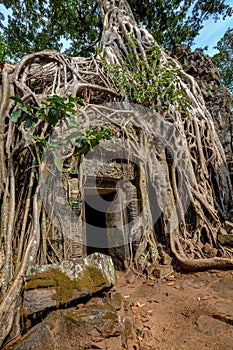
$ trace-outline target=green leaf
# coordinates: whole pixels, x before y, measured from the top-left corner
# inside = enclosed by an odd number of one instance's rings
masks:
[[[79,202],[76,200],[67,200],[66,203],[70,205],[76,204]]]
[[[38,138],[36,142],[36,145],[40,147],[44,147],[48,145],[48,143],[46,139],[42,138]]]
[[[78,104],[84,105],[84,102],[82,98],[78,97],[76,97],[75,100],[75,102],[80,103]]]
[[[38,140],[38,137],[31,134],[27,134],[27,138],[36,140],[37,138]]]
[[[78,137],[75,141],[77,148],[82,148],[84,145],[83,138],[82,137]]]
[[[49,145],[52,147],[56,147],[62,145],[66,144],[65,143],[65,141],[53,141],[55,142],[51,142]]]
[[[22,116],[22,110],[20,109],[18,109],[16,110],[10,114],[10,118],[13,123],[18,123],[18,122]]]
[[[74,132],[69,135],[64,139],[69,140],[70,140],[74,138],[78,138],[82,135],[81,134],[79,131],[75,131],[77,132]]]
[[[30,139],[32,139],[36,141],[36,145],[39,146],[43,147],[48,145],[48,141],[44,138],[40,138],[40,137],[33,135],[29,134],[26,136]]]
[[[55,126],[60,117],[60,111],[53,108],[49,110],[46,120],[51,126]]]
[[[76,128],[76,129],[81,125],[73,118],[75,117],[71,117],[69,120],[69,124],[68,128],[71,129]]]
[[[96,136],[96,140],[99,141],[104,137],[102,136],[106,136],[105,135],[97,134]]]
[[[35,119],[33,118],[27,117],[25,120],[26,128],[31,128],[35,123]]]
[[[59,172],[62,172],[63,168],[63,163],[61,158],[54,152],[51,153],[53,153],[53,157],[55,165]]]
[[[18,103],[19,103],[24,106],[27,104],[21,99],[16,96],[12,96],[9,98],[17,102]]]

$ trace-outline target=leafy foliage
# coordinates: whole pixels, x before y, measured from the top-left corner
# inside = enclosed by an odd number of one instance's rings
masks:
[[[11,10],[12,14],[8,15],[8,24],[6,25],[2,22],[0,25],[4,34],[5,43],[10,46],[16,60],[27,54],[45,49],[54,49],[61,51],[63,47],[62,39],[69,47],[65,53],[76,55],[85,48],[93,45],[99,37],[102,26],[99,14],[99,10],[96,5],[91,0],[79,1],[70,0],[62,1],[55,0],[51,1],[33,0],[22,1],[16,0],[12,1],[6,0],[1,2],[6,8]],[[88,54],[92,51],[90,47]]]
[[[13,60],[14,58],[11,47],[10,47],[8,43],[5,42],[4,38],[2,33],[0,33],[0,62],[4,62],[10,59],[12,59]]]
[[[76,152],[80,155],[86,154],[87,153],[93,148],[97,145],[99,144],[102,139],[106,139],[108,140],[112,139],[111,135],[111,131],[107,128],[102,129],[104,130],[99,130],[91,129],[93,130],[87,129],[86,128],[85,133],[81,133],[78,131],[72,133],[65,139],[67,140],[75,138]]]
[[[37,106],[27,104],[19,98],[14,96],[10,98],[23,106],[24,107],[17,109],[11,113],[11,118],[12,122],[18,125],[25,121],[26,127],[31,128],[38,119],[42,119],[52,126],[52,127],[56,125],[59,120],[63,119],[72,115],[76,114],[75,106],[78,104],[83,106],[83,100],[78,97],[73,97],[70,95],[65,96],[67,97],[62,97],[56,95],[48,96],[48,102],[42,101],[43,106],[42,108]]]
[[[62,39],[66,41],[66,53],[76,55],[82,52],[82,55],[93,53],[95,51],[94,47],[100,38],[102,27],[100,16],[100,12],[96,2],[89,0],[81,0],[77,1],[71,0],[62,1],[54,0],[53,1],[31,0],[24,1],[14,0],[5,0],[1,3],[13,12],[8,17],[8,25],[0,24],[0,27],[3,31],[5,43],[10,49],[16,60],[17,59],[28,53],[34,52],[43,49],[55,49],[61,51],[63,47]],[[217,20],[221,17],[226,17],[232,15],[232,8],[228,5],[224,4],[224,0],[169,0],[141,1],[129,0],[129,4],[135,16],[137,21],[145,26],[155,38],[158,44],[166,48],[172,46],[177,43],[182,43],[191,46],[203,25],[204,21],[210,18]]]
[[[180,69],[176,67],[172,67],[158,64],[161,54],[160,48],[157,45],[147,57],[148,61],[147,63],[143,58],[139,58],[133,63],[134,54],[133,52],[126,56],[124,64],[122,67],[116,64],[110,65],[106,65],[106,69],[109,73],[119,93],[122,97],[124,99],[130,100],[130,102],[138,103],[148,107],[160,107],[164,110],[168,108],[170,104],[177,102],[179,110],[185,110],[185,107],[191,103],[186,96],[185,92],[182,88],[177,89],[176,85],[178,82],[178,77],[181,73]]]
[[[221,40],[217,43],[216,49],[220,52],[216,54],[212,57],[212,61],[216,64],[220,72],[223,84],[227,87],[232,94],[233,94],[233,73],[232,75],[233,69],[233,29],[229,27],[227,31]]]
[[[78,128],[77,123],[70,117],[77,115],[77,106],[83,105],[83,100],[78,97],[72,97],[69,93],[66,97],[62,97],[55,95],[47,97],[48,101],[42,103],[44,107],[40,107],[28,104],[21,99],[13,95],[11,99],[23,106],[17,109],[11,113],[10,118],[12,122],[19,126],[24,122],[27,129],[30,129],[32,133],[36,122],[41,119],[48,123],[52,128],[61,120],[65,118],[70,118],[71,128]],[[77,131],[70,134],[65,141],[48,142],[46,138],[41,137],[31,134],[26,135],[28,138],[34,140],[36,148],[36,155],[38,164],[41,165],[41,156],[45,148],[49,148],[52,155],[56,167],[61,173],[63,166],[63,162],[57,154],[55,149],[60,145],[62,145],[69,140],[75,138],[75,152],[80,156],[84,155],[94,147],[99,144],[102,139],[111,139],[111,132],[109,129],[99,130],[92,130],[86,129],[84,133]]]
[[[145,26],[155,38],[158,44],[166,48],[170,48],[176,44],[184,44],[190,47],[195,42],[195,38],[203,27],[203,22],[211,17],[216,21],[221,18],[225,18],[233,14],[231,6],[224,4],[224,0],[174,0],[168,0],[142,1],[128,0],[129,3],[137,21]]]

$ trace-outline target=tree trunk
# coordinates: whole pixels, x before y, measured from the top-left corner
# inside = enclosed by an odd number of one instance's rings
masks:
[[[42,117],[29,127],[26,122],[13,123],[8,115],[22,106],[8,97],[17,96],[30,105],[42,108],[49,95],[81,97],[85,106],[77,106],[76,126],[82,135],[86,128],[109,128],[116,141],[115,147],[124,154],[123,160],[136,165],[138,180],[133,185],[138,188],[139,211],[138,218],[131,221],[128,241],[131,255],[128,260],[143,272],[149,263],[159,263],[161,258],[161,247],[171,252],[183,268],[191,270],[219,267],[229,267],[233,265],[233,247],[221,245],[217,238],[225,221],[232,219],[232,189],[223,149],[215,130],[212,117],[206,107],[200,90],[194,79],[183,71],[179,63],[158,47],[152,36],[144,29],[138,26],[126,1],[98,1],[103,22],[103,31],[100,50],[97,58],[70,57],[55,51],[46,50],[26,56],[15,67],[6,63],[2,73],[0,120],[0,191],[1,210],[0,227],[1,253],[0,258],[1,272],[0,339],[1,346],[11,332],[20,303],[19,297],[21,292],[25,270],[31,263],[40,264],[58,262],[72,255],[72,244],[65,234],[69,211],[63,215],[60,208],[64,195],[53,190],[57,178],[56,167],[57,155],[62,159],[64,168],[72,165],[75,159],[79,167],[83,156],[76,155],[75,140],[69,139],[57,146],[50,146],[47,156],[39,158],[41,151],[40,140],[51,142],[58,140],[60,134],[69,132],[70,118],[65,118],[53,128]],[[110,143],[103,142],[101,148],[105,155],[115,154]],[[164,87],[161,80],[156,91],[154,82],[159,83],[155,76],[150,76],[151,72],[165,80]],[[128,76],[127,89],[119,85],[120,79],[124,79],[123,75]],[[79,177],[79,195],[83,198],[82,181]],[[108,70],[109,66],[115,69],[118,79]],[[132,213],[134,209],[131,201],[127,210]],[[135,105],[142,96],[142,106]],[[207,244],[212,248],[207,253],[205,248]],[[139,72],[140,82],[134,72]],[[153,96],[149,95],[152,88]],[[45,191],[47,185],[50,191]]]

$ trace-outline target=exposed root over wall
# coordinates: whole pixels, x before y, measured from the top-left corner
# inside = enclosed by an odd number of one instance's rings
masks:
[[[64,260],[70,247],[64,246],[65,237],[58,232],[45,209],[40,193],[39,173],[53,177],[53,168],[44,163],[38,164],[37,144],[38,138],[49,141],[50,135],[69,123],[68,118],[58,124],[54,129],[42,119],[38,119],[33,127],[29,127],[23,122],[18,126],[11,121],[8,115],[21,106],[8,97],[17,96],[28,104],[42,107],[48,95],[66,96],[67,94],[84,99],[84,106],[77,106],[77,121],[83,122],[79,128],[108,127],[114,137],[127,146],[127,154],[139,164],[142,171],[139,184],[141,199],[141,218],[132,225],[131,235],[142,232],[136,251],[131,250],[131,261],[141,270],[145,269],[148,262],[159,262],[158,244],[170,250],[182,267],[189,270],[233,266],[233,251],[231,247],[222,246],[217,239],[223,221],[232,219],[232,190],[223,149],[216,133],[211,115],[207,109],[201,92],[194,78],[184,72],[178,62],[161,50],[161,56],[153,65],[180,70],[173,88],[186,92],[184,97],[191,101],[182,111],[177,101],[170,103],[167,109],[161,108],[161,100],[154,101],[151,108],[136,106],[126,97],[122,98],[112,78],[106,71],[106,64],[116,64],[123,66],[127,56],[134,51],[131,67],[133,71],[138,58],[148,64],[148,56],[156,45],[150,34],[136,24],[133,15],[125,1],[99,1],[103,19],[104,28],[101,44],[101,58],[90,58],[72,57],[53,51],[44,51],[26,56],[15,67],[6,63],[2,72],[2,82],[0,116],[0,195],[1,210],[0,233],[1,250],[0,254],[2,303],[0,307],[0,345],[4,342],[8,335],[15,336],[20,331],[14,320],[20,306],[19,296],[22,288],[24,272],[31,263],[44,264]],[[59,152],[66,160],[75,154],[75,145],[70,141],[70,154],[62,153],[62,146]],[[212,247],[211,256],[203,249],[207,243]]]

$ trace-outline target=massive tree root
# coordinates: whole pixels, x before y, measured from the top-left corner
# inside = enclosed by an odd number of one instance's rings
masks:
[[[39,172],[45,177],[53,178],[54,165],[50,166],[44,162],[38,164],[37,138],[49,140],[50,135],[62,127],[59,123],[54,129],[42,119],[38,119],[32,130],[23,122],[19,126],[11,122],[9,114],[21,106],[9,98],[15,95],[28,104],[42,107],[48,95],[66,96],[67,94],[84,99],[84,106],[78,106],[76,121],[83,121],[80,130],[94,127],[107,127],[111,130],[113,137],[127,146],[127,153],[141,168],[139,185],[141,196],[141,219],[132,224],[131,235],[136,235],[140,232],[136,250],[131,249],[131,260],[141,270],[145,269],[148,263],[160,261],[159,247],[170,250],[182,267],[188,270],[233,266],[233,248],[221,246],[218,240],[219,231],[223,222],[232,219],[232,190],[223,149],[215,130],[211,116],[206,107],[200,90],[195,80],[184,72],[177,62],[161,50],[160,58],[152,64],[170,69],[178,68],[177,78],[174,83],[175,89],[184,91],[186,99],[193,101],[182,110],[177,101],[172,101],[166,110],[161,109],[161,100],[155,100],[150,109],[133,105],[127,97],[122,98],[113,79],[106,70],[106,64],[118,64],[121,68],[131,56],[131,67],[133,71],[137,61],[143,60],[148,66],[148,56],[157,44],[148,32],[137,25],[126,1],[105,1],[98,2],[102,12],[104,28],[101,44],[101,53],[99,58],[70,57],[54,51],[44,51],[26,56],[15,67],[6,63],[2,72],[0,118],[0,196],[1,208],[0,235],[1,249],[0,254],[2,303],[0,309],[1,345],[12,331],[11,337],[16,336],[19,330],[14,319],[20,305],[19,297],[22,287],[25,270],[31,263],[42,264],[57,262],[69,258],[72,252],[72,245],[54,225],[44,207],[43,198],[38,194],[40,190]],[[62,147],[58,152],[66,160],[75,155],[75,145],[70,141],[68,154],[66,146],[63,153]],[[107,152],[109,146],[103,143],[103,150]],[[206,244],[212,248],[206,252]]]
[[[169,140],[175,150],[173,157],[173,165],[169,164],[171,173],[167,179],[171,187],[172,198],[170,198],[171,208],[167,207],[163,212],[163,228],[167,226],[168,217],[175,205],[177,209],[177,217],[173,218],[176,222],[180,222],[178,233],[176,228],[170,232],[171,247],[178,260],[188,269],[223,266],[225,259],[214,258],[205,260],[189,261],[198,258],[205,258],[198,246],[200,242],[207,242],[218,248],[217,235],[222,220],[227,219],[230,213],[232,202],[231,186],[223,150],[214,128],[212,118],[206,107],[200,90],[194,79],[181,70],[179,79],[176,87],[184,89],[188,97],[193,103],[188,108],[188,117],[177,110],[177,106],[171,105],[164,115],[165,119],[176,125]],[[133,49],[135,57],[141,56],[146,62],[148,54],[155,44],[153,39],[147,31],[137,26],[132,14],[128,9],[127,4],[120,2],[119,8],[111,9],[108,1],[104,1],[102,9],[104,28],[101,45],[104,58],[109,64],[113,63],[124,64],[124,59]],[[184,189],[189,193],[190,204],[188,212],[184,214],[182,206],[184,199],[180,198],[180,194],[177,190],[178,186],[175,176],[176,171],[181,172],[186,185]],[[178,146],[176,150],[175,133],[176,128],[180,134],[182,138],[186,138],[188,152],[184,153]],[[159,63],[154,64],[165,65],[171,68],[175,65],[180,66],[177,62],[171,59],[166,53],[162,51]],[[225,262],[228,267],[231,263],[231,259]],[[229,250],[225,252],[227,256],[231,254]],[[222,246],[219,251],[224,255]],[[174,164],[179,164],[178,170]],[[132,61],[133,68],[136,61]],[[182,246],[183,258],[180,250]],[[131,45],[136,41],[137,45]],[[149,175],[153,178],[153,172]],[[181,220],[177,219],[181,214]]]

